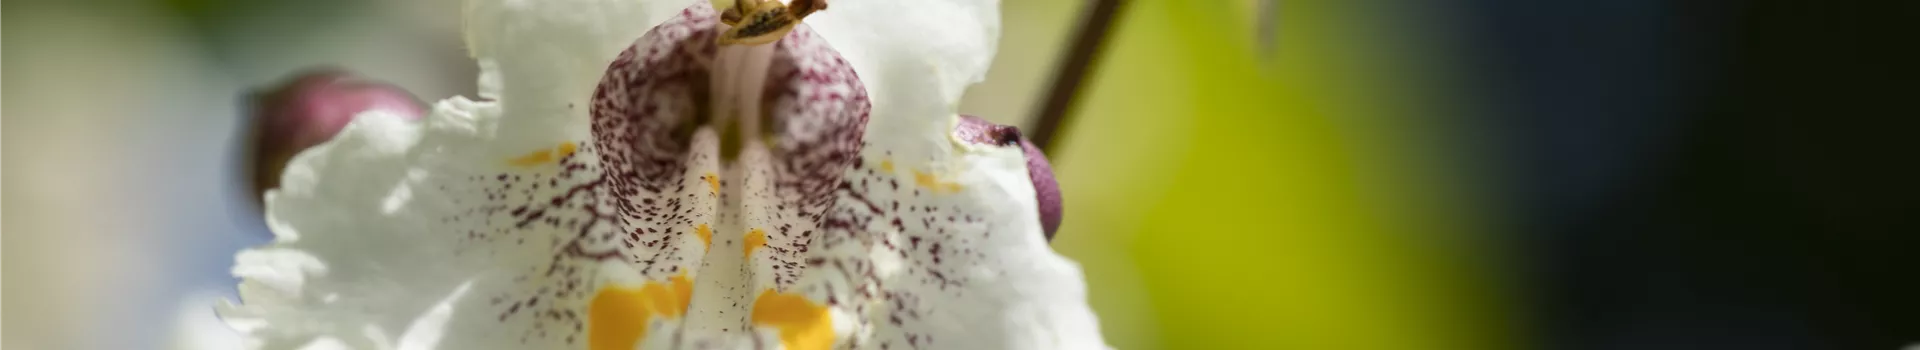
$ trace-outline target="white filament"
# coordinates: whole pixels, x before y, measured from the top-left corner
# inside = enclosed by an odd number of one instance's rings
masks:
[[[735,126],[731,122],[739,121],[740,135],[747,137],[758,137],[761,132],[761,104],[766,82],[766,76],[772,61],[775,42],[756,45],[722,45],[718,50],[710,77],[712,125],[722,129]],[[721,24],[720,32],[727,30],[727,25]]]

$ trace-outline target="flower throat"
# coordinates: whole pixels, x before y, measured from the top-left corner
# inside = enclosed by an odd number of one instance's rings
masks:
[[[730,161],[736,159],[747,138],[760,138],[763,142],[772,143],[778,126],[770,108],[764,105],[768,70],[774,57],[774,43],[791,31],[805,16],[826,7],[825,0],[794,0],[790,5],[774,0],[736,0],[721,13],[721,35],[717,37],[719,48],[709,75],[706,120],[720,131],[720,153],[723,160]],[[720,0],[716,6],[725,6]]]

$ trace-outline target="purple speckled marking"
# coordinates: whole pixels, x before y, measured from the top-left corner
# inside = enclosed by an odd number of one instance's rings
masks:
[[[943,328],[961,314],[941,306],[968,302],[992,308],[995,284],[975,282],[982,270],[1013,269],[986,243],[995,239],[996,215],[1009,215],[975,193],[937,193],[923,190],[906,171],[881,171],[860,156],[870,107],[867,93],[851,66],[803,24],[777,42],[761,104],[772,123],[766,153],[722,161],[719,146],[696,133],[707,121],[708,85],[716,56],[717,14],[703,1],[650,31],[611,62],[588,108],[593,138],[553,166],[470,178],[487,196],[474,214],[486,218],[465,240],[550,247],[551,261],[519,272],[513,280],[528,288],[490,296],[502,323],[526,323],[522,339],[560,339],[572,345],[584,339],[584,302],[593,297],[595,265],[610,261],[623,262],[650,280],[700,268],[703,253],[691,227],[729,218],[741,221],[743,227],[764,229],[768,243],[753,253],[743,271],[758,277],[770,276],[777,291],[801,293],[856,315],[853,334],[869,334],[871,338],[842,339],[848,348],[902,349],[935,347],[938,341],[965,331]],[[1013,130],[968,118],[954,132],[963,139],[1003,146],[1021,142],[1041,205],[1040,216],[1049,237],[1059,222],[1059,195],[1044,157]],[[740,173],[740,180],[722,180],[723,195],[710,194],[696,174],[714,163],[718,174]],[[564,231],[548,242],[525,242],[534,230]],[[892,159],[906,170],[942,159]],[[714,232],[714,245],[738,239],[738,232]],[[882,276],[882,259],[900,262],[898,273]],[[771,184],[765,192],[735,191],[754,181]],[[738,197],[769,199],[754,207]],[[892,158],[883,150],[871,150],[869,156]],[[683,326],[670,334],[677,339],[687,335]]]
[[[533,245],[553,247],[549,262],[520,272],[512,280],[526,288],[489,297],[501,323],[524,324],[521,341],[561,340],[572,345],[584,340],[584,303],[595,291],[593,267],[605,261],[622,261],[651,280],[696,268],[703,253],[691,228],[719,219],[711,192],[688,177],[689,164],[714,163],[719,149],[695,149],[692,130],[706,122],[707,85],[716,53],[717,17],[703,1],[648,32],[611,62],[588,107],[593,140],[579,144],[577,151],[560,157],[554,165],[466,179],[487,200],[468,213],[443,220],[448,222],[479,219],[481,224],[464,233],[462,246]],[[758,194],[777,198],[781,212],[816,220],[835,202],[834,192],[847,168],[857,161],[869,108],[868,96],[852,67],[803,24],[776,44],[763,97],[764,115],[771,115],[772,161],[773,193]],[[787,265],[796,266],[807,239],[787,239],[779,250],[789,252]],[[527,242],[534,230],[561,230],[551,242]],[[811,235],[812,229],[788,231],[789,226],[767,232],[799,238]],[[791,283],[800,271],[789,268],[782,282]],[[462,254],[495,254],[499,251],[476,250]]]

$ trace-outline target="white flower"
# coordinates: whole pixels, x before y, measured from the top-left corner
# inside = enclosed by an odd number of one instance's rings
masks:
[[[982,78],[997,36],[997,4],[990,0],[838,0],[773,40],[716,41],[729,27],[707,3],[620,0],[483,0],[466,6],[467,42],[483,69],[480,99],[449,98],[418,123],[378,111],[364,113],[336,137],[295,157],[265,202],[276,241],[236,257],[242,303],[218,308],[253,348],[486,349],[777,348],[800,349],[1105,349],[1077,267],[1047,247],[1023,150],[1012,140],[957,136],[955,106],[964,87]],[[757,11],[740,11],[742,27],[753,26]]]

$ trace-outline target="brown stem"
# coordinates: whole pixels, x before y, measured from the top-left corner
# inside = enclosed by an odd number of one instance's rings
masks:
[[[1087,76],[1097,62],[1095,58],[1106,42],[1122,4],[1123,0],[1090,0],[1088,7],[1083,13],[1067,55],[1056,69],[1056,73],[1046,99],[1040,109],[1028,136],[1031,143],[1044,150],[1051,150],[1053,140],[1060,132],[1061,126],[1065,124]]]

